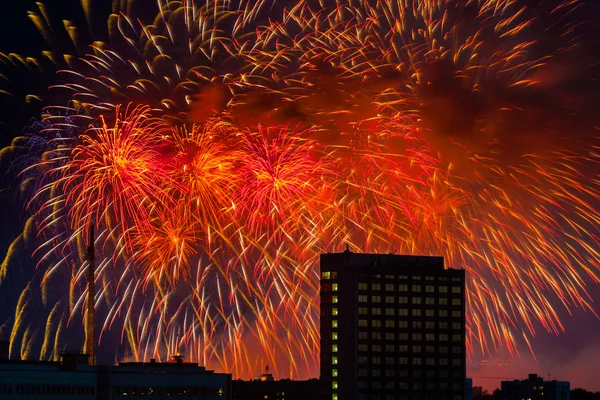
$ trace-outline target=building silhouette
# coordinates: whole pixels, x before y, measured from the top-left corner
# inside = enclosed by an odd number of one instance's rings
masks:
[[[317,379],[311,379],[302,381],[286,379],[276,380],[270,372],[267,365],[265,372],[255,379],[250,381],[238,380],[234,380],[232,386],[233,400],[303,400],[319,398],[322,391],[322,383]]]
[[[443,258],[438,257],[373,254],[356,254],[347,250],[342,253],[322,254],[320,259],[321,275],[321,363],[320,367],[321,379],[328,392],[326,399],[339,400],[415,400],[419,399],[461,400],[465,394],[466,366],[465,351],[465,270],[444,269]]]
[[[570,382],[551,380],[553,381],[544,381],[544,379],[536,374],[529,374],[527,380],[501,381],[501,400],[520,400],[524,399],[537,400],[570,400]]]
[[[176,397],[181,399],[208,400],[231,400],[231,374],[214,373],[197,364],[183,362],[182,356],[176,356],[169,362],[157,362],[153,360],[147,363],[137,362],[127,362],[114,366],[88,366],[89,355],[81,354],[62,354],[60,362],[14,360],[0,359],[0,400],[33,399],[55,399],[96,400],[162,398]]]

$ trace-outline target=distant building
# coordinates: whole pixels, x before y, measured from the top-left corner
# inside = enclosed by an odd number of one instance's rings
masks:
[[[528,380],[501,381],[501,400],[570,400],[570,383],[553,380],[551,381],[544,381],[542,377],[535,374],[529,374]]]
[[[88,356],[79,354],[64,354],[59,362],[38,362],[0,359],[0,400],[35,399],[66,399],[81,400],[144,399],[150,396],[154,398],[165,398],[173,396],[184,399],[207,400],[231,400],[231,375],[215,373],[193,363],[184,363],[180,356],[176,356],[172,362],[122,363],[116,366],[88,366]]]
[[[266,373],[251,381],[233,380],[233,400],[305,400],[318,399],[322,389],[321,382],[317,379],[312,379],[304,381],[297,381],[288,379],[276,380],[272,376],[267,369]]]
[[[328,392],[327,400],[365,400],[369,399],[392,400],[462,400],[465,395],[466,368],[465,345],[465,270],[444,269],[443,258],[437,257],[372,254],[355,254],[347,250],[343,253],[322,254],[320,259],[321,277],[321,363],[320,367],[321,379]]]

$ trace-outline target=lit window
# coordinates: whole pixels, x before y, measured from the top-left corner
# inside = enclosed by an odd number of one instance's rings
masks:
[[[386,332],[385,336],[386,340],[394,340],[395,338],[395,333],[393,332]]]
[[[426,334],[426,340],[429,341],[435,341],[435,334]]]
[[[408,321],[399,321],[399,328],[408,328]]]
[[[378,283],[373,283],[371,286],[371,290],[381,290],[381,285]]]
[[[338,389],[338,383],[337,381],[333,381],[332,384],[332,389]]]
[[[434,305],[435,303],[435,299],[433,298],[427,297],[429,298],[426,298],[425,304],[430,305]]]
[[[399,309],[398,311],[398,315],[401,316],[408,316],[408,309]]]
[[[337,377],[338,375],[338,371],[337,369],[333,369],[332,371],[332,375],[333,377]]]
[[[385,311],[385,315],[390,316],[394,316],[395,314],[395,309],[391,308],[386,308]]]
[[[420,329],[422,328],[422,324],[421,321],[413,321],[412,323],[412,327],[415,328]]]
[[[398,335],[398,339],[401,340],[408,340],[408,333],[399,333]]]
[[[412,316],[421,316],[421,310],[419,309],[413,309],[412,312]]]
[[[404,292],[408,291],[408,285],[406,284],[399,284],[398,286],[398,290],[400,291],[404,291]]]
[[[390,283],[386,284],[385,285],[385,290],[388,291],[394,291],[394,286],[396,285],[392,284],[388,284]]]
[[[371,322],[371,326],[374,327],[381,327],[381,321],[379,320],[372,320]]]
[[[434,293],[435,289],[434,291],[434,286],[430,285],[427,285],[426,288],[426,292],[429,293]]]
[[[359,327],[367,327],[368,325],[368,321],[365,319],[359,319],[358,324]]]
[[[461,280],[461,278],[459,277],[452,277],[452,281],[456,282],[460,282]]]
[[[335,282],[332,286],[332,290],[335,291],[339,290],[338,289],[338,284],[336,283]]]
[[[448,290],[447,286],[439,286],[438,290],[440,294],[441,293],[447,293],[448,291]]]
[[[407,304],[408,302],[408,298],[403,296],[398,298],[398,302],[401,304]]]
[[[338,345],[334,344],[333,346],[332,344],[332,352],[338,352]]]
[[[412,304],[421,304],[421,301],[422,299],[418,297],[413,297],[412,300]]]
[[[364,307],[359,307],[358,310],[358,314],[360,315],[364,315],[368,314],[368,308]]]
[[[374,315],[381,315],[381,308],[372,308],[371,313]]]
[[[327,271],[324,271],[323,273],[322,271],[321,278],[325,280],[330,279],[331,275],[331,273]]]
[[[462,328],[462,324],[457,322],[453,322],[455,323],[452,323],[452,329],[455,330],[461,330]]]
[[[332,335],[332,340],[338,340],[338,334],[337,332],[333,332]]]
[[[448,303],[448,299],[446,298],[440,298],[439,300],[439,304],[442,305],[447,305]]]
[[[452,317],[462,317],[462,312],[460,311],[452,311]]]
[[[399,364],[404,365],[408,364],[408,358],[406,357],[400,357],[399,360]]]
[[[332,302],[334,303],[338,303],[338,296],[333,296],[332,298]]]
[[[389,304],[393,304],[395,301],[395,297],[393,296],[385,296],[385,302]]]
[[[431,276],[427,276],[426,275],[425,280],[430,280],[428,281],[435,280],[435,278]]]
[[[462,339],[462,335],[458,334],[453,334],[452,337],[452,341],[461,341]]]
[[[390,328],[396,327],[395,326],[395,321],[391,320],[386,320],[385,323],[385,327]]]
[[[332,400],[338,400],[338,395],[337,394],[333,394],[332,396]]]
[[[415,292],[421,292],[421,285],[412,285],[412,291]]]
[[[372,296],[371,299],[372,302],[376,303],[380,303],[381,301],[381,296]]]
[[[333,308],[332,311],[332,315],[337,316],[338,314],[338,310],[337,308]]]
[[[359,283],[358,284],[358,289],[361,290],[368,290],[368,286],[367,283],[361,282]]]
[[[338,363],[338,357],[332,357],[332,363],[333,365],[337,365]]]
[[[452,299],[452,305],[455,306],[460,306],[462,302],[461,303],[461,299]]]
[[[445,310],[439,310],[438,312],[438,316],[441,317],[446,317],[448,316],[448,312]]]
[[[333,328],[337,328],[338,326],[338,322],[337,320],[333,320],[332,322],[332,326]]]

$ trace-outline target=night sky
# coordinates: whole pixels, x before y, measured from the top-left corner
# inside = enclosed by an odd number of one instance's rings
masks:
[[[505,378],[511,379],[524,378],[529,373],[537,373],[545,378],[571,381],[571,388],[579,387],[600,391],[598,376],[600,369],[600,320],[590,312],[574,309],[571,316],[561,307],[557,308],[566,332],[556,336],[547,332],[540,326],[536,326],[537,334],[532,343],[537,361],[533,359],[526,348],[521,348],[521,357],[507,355],[501,350],[496,356],[487,358],[487,367],[470,368],[469,375],[474,377],[474,385],[481,385],[489,389],[499,386],[499,381]],[[532,123],[551,118],[554,111],[547,94],[559,96],[567,88],[577,108],[565,121],[577,130],[577,124],[600,127],[598,85],[596,65],[600,63],[600,49],[596,38],[600,36],[600,2],[587,0],[573,16],[585,25],[578,54],[582,58],[549,72],[557,82],[540,94],[527,99],[527,103],[540,107],[540,113]],[[6,87],[13,93],[17,93],[17,99],[0,93],[0,148],[9,145],[12,139],[19,135],[32,118],[36,118],[46,101],[44,88],[54,83],[54,72],[51,65],[43,65],[48,69],[47,74],[11,68],[0,70],[10,82],[0,81],[0,90]],[[7,53],[13,52],[35,57],[48,46],[27,17],[27,11],[35,7],[34,0],[22,0],[9,2],[3,9],[3,19],[0,25],[0,51]],[[17,180],[16,171],[6,162],[1,166],[3,174],[0,178],[0,260],[4,256],[13,240],[22,232],[27,214],[21,200],[14,193],[14,185]],[[19,258],[21,272],[0,299],[0,308],[12,309],[32,270],[26,253]],[[79,24],[85,22],[77,0],[46,0],[48,8],[57,20],[67,19]],[[436,111],[424,111],[436,114],[436,122],[443,129],[462,131],[470,129],[467,116],[450,124],[443,112],[439,112],[439,107],[449,110],[451,106],[440,99]],[[102,37],[102,26],[110,10],[109,1],[99,5],[95,2],[93,37]],[[514,135],[515,146],[534,143],[538,144],[539,138],[525,138],[509,124],[505,135]],[[594,301],[593,307],[599,314],[600,285],[589,280],[588,289]],[[41,94],[43,102],[34,101],[28,104],[23,100],[26,93]],[[0,319],[0,339],[5,339],[11,329]],[[0,318],[6,318],[5,313],[0,313]],[[498,92],[499,97],[509,95]],[[473,100],[473,110],[478,102]],[[508,361],[509,366],[499,365]]]

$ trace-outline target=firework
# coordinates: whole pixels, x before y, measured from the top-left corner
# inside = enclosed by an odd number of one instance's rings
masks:
[[[585,281],[598,279],[598,225],[597,144],[590,138],[578,150],[558,142],[540,149],[517,149],[498,126],[528,113],[528,105],[515,100],[542,84],[539,72],[552,60],[577,48],[576,29],[566,17],[579,3],[540,2],[534,8],[518,1],[463,2],[383,0],[338,2],[332,7],[301,0],[280,11],[278,5],[259,2],[161,2],[154,23],[143,25],[129,6],[109,18],[109,43],[93,43],[88,54],[69,60],[41,121],[13,146],[28,150],[14,164],[20,171],[32,222],[16,243],[30,241],[35,226],[39,280],[46,296],[56,296],[61,302],[43,301],[48,323],[38,345],[30,327],[19,341],[35,287],[30,282],[18,301],[11,340],[26,354],[39,345],[41,358],[56,358],[73,318],[81,318],[85,282],[82,233],[91,221],[99,227],[97,315],[103,317],[101,342],[118,335],[126,348],[120,353],[140,360],[186,350],[192,360],[245,376],[254,374],[266,362],[281,375],[297,377],[315,373],[318,354],[318,254],[348,246],[353,250],[444,255],[448,266],[468,269],[468,354],[506,349],[517,354],[541,328],[557,334],[564,329],[557,309],[579,307],[593,311]],[[15,244],[3,263],[0,277],[6,275],[20,244]],[[43,16],[31,14],[47,38],[51,33]],[[68,281],[68,295],[54,292],[53,283]],[[81,42],[69,26],[76,48]]]

